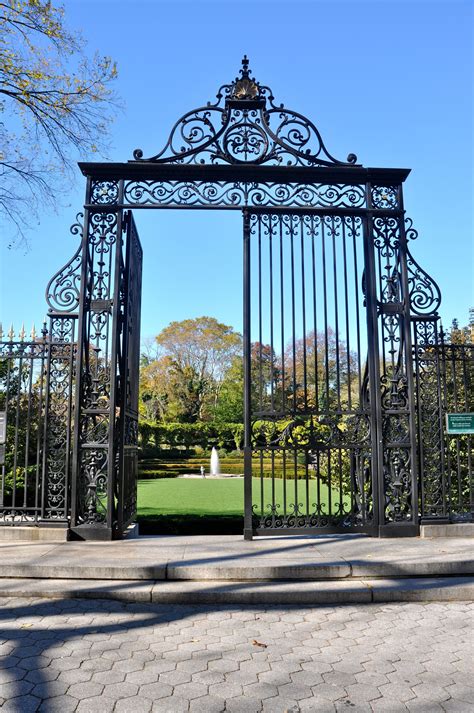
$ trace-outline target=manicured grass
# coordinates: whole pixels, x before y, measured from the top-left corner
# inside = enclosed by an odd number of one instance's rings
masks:
[[[161,516],[239,517],[243,515],[243,478],[209,479],[160,478],[155,480],[139,480],[138,485],[138,519]],[[270,479],[264,479],[264,510],[268,512],[268,506],[272,501],[272,484]],[[275,502],[279,504],[281,511],[284,501],[283,480],[275,480]],[[305,482],[298,480],[298,500],[304,513],[306,509],[306,499]],[[286,483],[286,500],[288,508],[295,500],[294,480]],[[309,509],[312,510],[312,504],[317,501],[317,485],[315,479],[309,482]],[[260,506],[261,501],[260,480],[253,478],[253,501]],[[327,486],[320,485],[320,503],[327,503],[328,499]],[[339,497],[333,490],[333,503],[337,502]]]
[[[153,480],[138,480],[138,516],[163,515],[189,515],[210,516],[229,515],[238,516],[243,514],[243,478],[217,480],[174,478],[160,478]]]

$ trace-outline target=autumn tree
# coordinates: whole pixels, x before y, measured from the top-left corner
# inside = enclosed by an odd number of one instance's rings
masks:
[[[305,338],[296,339],[294,344],[288,344],[285,355],[285,399],[296,403],[297,409],[306,410],[316,409],[321,412],[329,410],[347,407],[349,402],[358,402],[358,368],[357,355],[348,350],[345,342],[337,338],[333,329],[329,327],[326,332],[319,332],[315,335],[314,331],[308,332]]]
[[[66,28],[63,9],[48,0],[0,0],[0,217],[10,224],[12,238],[25,240],[25,229],[33,217],[37,217],[39,206],[56,204],[58,195],[71,180],[73,160],[104,149],[107,130],[116,102],[110,87],[117,74],[115,64],[109,57],[88,57],[85,52],[85,43],[81,35]]]
[[[452,319],[451,327],[446,336],[448,341],[453,344],[459,344],[474,343],[474,308],[469,308],[469,323],[461,328],[459,325],[459,319]]]
[[[147,379],[152,381],[148,385],[148,393],[153,393],[159,416],[162,420],[178,420],[188,422],[212,419],[219,399],[219,395],[225,376],[237,355],[241,353],[241,336],[231,327],[219,322],[214,317],[203,317],[173,322],[160,332],[156,339],[159,350],[158,358],[150,363],[143,371],[142,383]],[[146,393],[144,384],[141,393]]]

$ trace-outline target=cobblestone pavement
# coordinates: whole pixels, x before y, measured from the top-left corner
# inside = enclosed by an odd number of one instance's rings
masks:
[[[406,603],[328,607],[257,607],[163,606],[100,600],[30,600],[13,598],[0,601],[0,710],[27,713],[31,711],[92,713],[163,712],[295,713],[305,711],[346,711],[435,713],[474,711],[473,639],[472,634],[474,603]]]

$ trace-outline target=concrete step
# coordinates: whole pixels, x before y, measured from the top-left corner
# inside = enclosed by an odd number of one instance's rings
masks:
[[[412,601],[474,601],[474,577],[427,577],[421,578],[362,579],[337,580],[320,582],[310,581],[232,582],[208,581],[101,580],[6,578],[0,579],[0,597],[58,598],[62,599],[77,598],[110,599],[132,602],[150,602],[159,604],[266,605],[300,604],[317,605]]]
[[[469,538],[474,538],[474,522],[466,522],[464,523],[434,524],[425,524],[420,527],[420,536],[423,538],[442,538],[446,537]]]
[[[390,561],[364,560],[341,561],[336,558],[301,562],[291,565],[287,560],[279,564],[275,558],[260,557],[257,561],[245,557],[229,563],[213,562],[209,563],[165,561],[160,563],[152,560],[141,564],[114,555],[101,562],[99,558],[85,554],[79,558],[44,555],[36,561],[3,562],[0,571],[0,578],[17,578],[131,580],[203,581],[207,580],[232,581],[297,580],[337,580],[355,578],[419,577],[432,576],[461,576],[474,575],[474,559],[439,555],[430,559],[414,558]]]
[[[2,525],[0,528],[0,542],[44,542],[55,543],[68,541],[69,537],[69,529],[66,527],[30,526],[8,526]]]

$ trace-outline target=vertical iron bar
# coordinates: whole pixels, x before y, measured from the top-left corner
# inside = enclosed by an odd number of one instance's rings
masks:
[[[316,284],[316,269],[314,236],[315,230],[315,222],[318,218],[311,216],[311,249],[312,271],[312,282],[313,304],[313,320],[314,342],[314,359],[315,381],[315,410],[318,415],[319,413],[319,396],[318,363],[318,343],[317,320],[317,307]]]
[[[105,359],[110,358],[110,377],[109,424],[107,498],[107,526],[111,531],[117,528],[115,496],[118,475],[117,468],[117,459],[122,458],[123,443],[118,444],[117,434],[118,436],[117,410],[119,406],[118,371],[118,361],[120,357],[120,348],[119,341],[121,332],[123,328],[122,309],[122,290],[123,276],[122,272],[123,252],[123,228],[124,210],[117,211],[114,269],[110,273],[113,277],[112,327],[111,343],[112,347],[110,357],[107,345]],[[119,202],[123,204],[123,178],[119,183]],[[110,320],[107,320],[107,343],[109,339],[110,327]],[[112,261],[112,248],[110,254],[110,264]],[[117,453],[117,444],[120,449]],[[122,389],[125,384],[121,384]]]
[[[259,215],[258,218],[258,322],[259,344],[259,412],[263,410],[263,342],[262,300],[262,222],[265,226],[263,216]],[[269,221],[272,219],[268,216]]]
[[[48,469],[47,465],[48,453],[48,437],[49,415],[51,399],[51,363],[52,351],[53,321],[51,316],[49,319],[49,326],[48,345],[46,357],[45,392],[45,402],[43,428],[43,442],[42,465],[41,494],[41,519],[46,518],[46,500],[48,488]],[[46,347],[46,341],[43,337],[43,343]]]
[[[325,218],[323,215],[322,220],[322,262],[323,280],[324,330],[324,343],[325,353],[324,357],[325,361],[325,383],[326,401],[324,410],[325,414],[329,412],[329,404],[330,400],[329,389],[330,378],[329,369],[329,354],[328,331],[328,310],[327,287],[326,253],[325,238]]]
[[[416,452],[416,423],[414,393],[413,357],[410,316],[411,312],[407,264],[407,240],[405,230],[404,217],[403,192],[401,183],[398,187],[398,196],[401,213],[399,220],[400,248],[400,260],[401,282],[404,309],[403,318],[403,327],[405,351],[405,364],[408,392],[408,404],[409,412],[411,477],[412,489],[412,519],[413,525],[418,526],[419,522],[418,485],[418,476]]]
[[[290,236],[291,266],[291,303],[292,325],[292,377],[293,399],[293,414],[295,414],[297,410],[297,405],[296,392],[297,388],[296,367],[296,323],[295,300],[295,273],[294,250],[293,216],[290,214],[288,218]]]
[[[43,393],[45,385],[45,375],[44,371],[45,355],[45,342],[43,333],[43,341],[41,350],[40,369],[40,382],[38,410],[38,425],[37,454],[36,458],[37,462],[35,482],[35,513],[36,517],[40,508],[40,496],[43,489],[46,476],[46,470],[44,464],[44,458],[41,457],[46,451],[46,447],[44,425],[46,421],[46,410],[43,404]],[[44,513],[40,513],[41,518]]]
[[[33,347],[31,344],[30,349],[29,364],[28,387],[27,414],[25,448],[24,479],[24,488],[23,507],[26,508],[27,506],[28,472],[29,460],[29,447],[31,423],[32,394],[33,382],[34,358]]]
[[[301,253],[301,284],[302,314],[303,351],[303,382],[304,404],[304,409],[306,413],[308,409],[308,395],[307,372],[307,345],[306,322],[306,300],[305,279],[304,228],[304,216],[300,215],[300,231]]]
[[[339,313],[337,275],[337,259],[336,236],[336,220],[333,215],[331,219],[332,245],[333,255],[333,270],[334,292],[334,303],[335,325],[335,348],[336,370],[336,381],[337,407],[340,412],[341,408],[341,388],[340,365],[339,334]]]
[[[253,537],[252,514],[252,460],[251,437],[251,284],[250,215],[248,210],[243,210],[243,360],[244,382],[244,511],[244,538],[248,540]]]
[[[342,217],[342,235],[343,257],[344,289],[344,293],[346,337],[347,374],[347,382],[348,400],[347,407],[350,411],[352,408],[351,383],[350,335],[349,328],[349,311],[348,288],[347,256],[346,241],[346,218]]]
[[[380,527],[384,521],[384,489],[382,441],[382,413],[380,387],[380,373],[377,314],[376,279],[373,234],[373,220],[370,209],[363,223],[364,262],[366,291],[365,289],[368,351],[369,381],[371,428],[372,462],[372,486],[374,515],[373,519],[374,525]],[[371,184],[366,183],[366,199],[368,208],[372,209]]]
[[[23,351],[22,351],[19,359],[18,384],[18,392],[16,401],[15,416],[15,430],[14,447],[13,470],[12,497],[12,509],[15,510],[17,506],[16,505],[17,472],[18,456],[18,446],[19,424],[20,405],[22,384]]]
[[[269,216],[269,299],[270,321],[270,383],[271,405],[272,414],[275,410],[274,389],[274,330],[273,307],[273,244],[272,240],[273,232],[272,216]]]
[[[76,380],[74,401],[75,405],[73,436],[73,452],[71,478],[71,528],[78,524],[78,506],[81,446],[80,416],[82,404],[83,378],[83,364],[86,357],[85,351],[87,346],[87,333],[86,320],[88,308],[87,301],[89,252],[90,248],[90,212],[88,208],[84,208],[84,218],[82,240],[82,249],[79,306],[78,316],[77,347],[75,374]],[[91,189],[92,181],[88,176],[86,186],[85,205],[89,205],[91,198]]]
[[[280,262],[280,305],[281,327],[281,377],[282,399],[281,410],[285,413],[287,408],[286,399],[285,372],[285,349],[284,308],[284,261],[283,238],[283,228],[282,217],[278,216],[279,232]]]
[[[361,356],[360,329],[360,319],[359,302],[360,298],[359,291],[359,282],[358,261],[357,256],[358,246],[356,240],[356,235],[355,220],[352,216],[352,231],[354,274],[354,295],[356,312],[357,332],[358,378],[359,408],[360,409],[362,405],[360,401],[362,390],[362,379]]]

